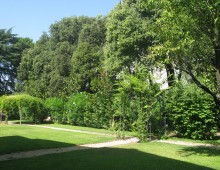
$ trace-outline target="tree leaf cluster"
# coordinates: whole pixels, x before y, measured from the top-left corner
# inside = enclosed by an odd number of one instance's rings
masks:
[[[34,47],[22,55],[22,62],[19,68],[19,79],[22,83],[20,85],[21,90],[27,92],[32,95],[40,97],[44,99],[50,97],[60,97],[64,98],[76,91],[86,91],[91,92],[90,83],[97,73],[96,67],[100,66],[100,59],[103,54],[102,46],[103,46],[105,38],[105,34],[104,19],[101,17],[93,18],[83,17],[75,17],[65,18],[58,22],[50,26],[50,35],[44,34],[41,37]]]

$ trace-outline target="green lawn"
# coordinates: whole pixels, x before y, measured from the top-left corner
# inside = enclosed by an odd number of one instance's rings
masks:
[[[93,143],[103,142],[113,140],[116,138],[109,136],[94,135],[78,133],[54,130],[35,127],[31,127],[24,125],[10,125],[0,124],[0,154],[15,152],[22,151],[35,150],[37,149],[50,148],[65,147],[82,144]]]
[[[48,170],[67,170],[71,169],[82,170],[149,170],[209,170],[213,169],[218,170],[220,169],[220,150],[195,148],[179,146],[175,145],[152,142],[153,143],[149,143],[131,144],[129,145],[111,148],[94,149],[71,152],[58,154],[48,155],[32,158],[0,162],[0,170],[13,170],[17,169],[28,170],[37,170],[41,169]]]
[[[146,143],[132,144],[110,148],[82,150],[72,152],[47,155],[36,157],[16,160],[4,161],[0,162],[0,170],[37,170],[41,169],[48,170],[67,170],[71,169],[82,170],[124,170],[144,170],[148,169],[153,170],[211,170],[211,169],[220,170],[220,150],[214,149],[181,146],[169,144],[153,142]],[[113,137],[106,136],[92,135],[54,130],[35,127],[31,127],[24,125],[8,125],[0,124],[0,154],[46,148],[64,147],[88,143],[93,143],[113,140]],[[81,130],[101,132],[107,133],[107,131],[88,128],[68,126],[64,125],[50,125],[53,126]]]
[[[43,124],[41,125],[48,126],[62,128],[77,130],[87,131],[94,132],[102,133],[111,134],[117,134],[117,132],[112,130],[100,129],[87,127],[77,126],[68,125],[56,124]],[[136,136],[136,133],[132,132],[125,132],[124,131],[125,135],[130,136]]]
[[[166,139],[168,140],[177,141],[181,141],[179,140],[183,141],[195,143],[203,143],[207,144],[220,145],[220,139],[210,140],[196,140],[188,139],[173,137]]]

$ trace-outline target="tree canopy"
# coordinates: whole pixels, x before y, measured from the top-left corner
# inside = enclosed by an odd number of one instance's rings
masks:
[[[0,29],[0,95],[13,93],[15,90],[15,84],[17,80],[17,70],[21,61],[21,56],[24,50],[33,46],[33,43],[31,39],[27,38],[22,38],[18,37],[14,34],[12,34],[12,30],[11,29],[7,30],[3,29]]]

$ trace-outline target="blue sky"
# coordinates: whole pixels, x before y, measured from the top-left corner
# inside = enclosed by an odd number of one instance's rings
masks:
[[[6,29],[13,28],[13,33],[17,34],[21,37],[27,37],[31,38],[36,42],[45,30],[46,33],[49,29],[49,26],[57,21],[61,21],[60,20],[65,17],[76,16],[86,15],[84,16],[90,16],[94,17],[98,15],[107,15],[114,7],[121,0],[1,0],[0,21],[0,29]]]

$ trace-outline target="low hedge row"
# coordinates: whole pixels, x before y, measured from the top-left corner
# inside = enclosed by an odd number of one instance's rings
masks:
[[[30,120],[32,119],[35,123],[40,122],[46,117],[46,111],[44,106],[44,102],[39,98],[33,97],[29,95],[25,94],[20,94],[16,95],[4,96],[0,97],[0,111],[6,115],[5,121],[7,121],[9,119],[21,119],[19,120],[26,119]]]

